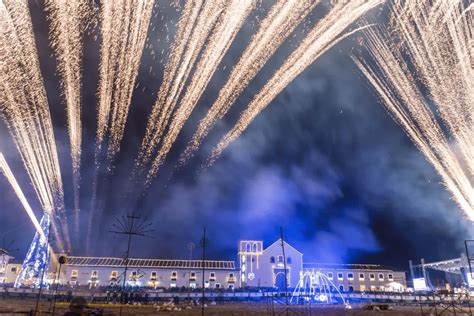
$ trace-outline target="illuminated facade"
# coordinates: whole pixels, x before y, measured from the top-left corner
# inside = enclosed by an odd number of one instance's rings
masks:
[[[8,255],[6,250],[0,249],[0,283],[14,283],[19,272],[21,267],[21,265],[17,263],[12,262],[13,258],[13,257]]]
[[[330,288],[331,291],[350,292],[401,292],[406,290],[407,286],[405,272],[396,271],[373,264],[337,264],[315,263],[305,263],[303,266],[303,271],[312,273],[317,272],[324,274],[331,283]]]
[[[126,280],[126,284],[130,286],[144,286],[156,288],[158,287],[171,288],[176,287],[197,288],[202,287],[203,281],[203,271],[204,273],[204,286],[207,288],[220,288],[233,289],[237,284],[237,273],[235,269],[235,265],[233,261],[216,261],[206,260],[203,267],[203,261],[199,260],[173,260],[151,259],[129,259]],[[62,268],[60,280],[61,284],[78,285],[86,285],[90,287],[114,285],[122,285],[125,267],[123,258],[92,257],[69,257],[66,265]]]
[[[238,251],[238,266],[232,261],[206,260],[204,263],[200,260],[129,259],[127,273],[125,280],[127,285],[134,286],[157,288],[199,288],[228,289],[252,287],[277,288],[282,291],[287,286],[290,291],[306,285],[301,283],[305,275],[313,277],[317,275],[326,281],[328,290],[338,292],[372,292],[376,291],[397,292],[406,290],[406,282],[405,273],[384,268],[378,265],[354,265],[315,263],[304,263],[303,254],[287,242],[283,243],[285,253],[280,239],[265,248],[262,240],[243,240],[239,242]],[[85,257],[69,256],[67,262],[61,269],[60,284],[94,287],[116,285],[123,285],[125,262],[123,258],[98,257]],[[57,262],[51,261],[48,275],[53,279],[58,268]],[[287,278],[285,283],[285,273]]]
[[[250,240],[240,241],[239,246],[240,278],[240,285],[243,287],[247,286],[256,287],[275,287],[283,289],[285,286],[285,269],[286,267],[287,287],[294,287],[298,284],[300,272],[303,268],[303,254],[286,242],[284,242],[285,254],[283,256],[281,239],[279,239],[268,247],[263,250],[263,241],[254,241]]]

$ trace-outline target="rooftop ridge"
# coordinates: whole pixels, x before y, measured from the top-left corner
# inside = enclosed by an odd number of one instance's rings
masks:
[[[209,260],[197,260],[175,259],[156,259],[134,258],[129,258],[127,264],[129,267],[156,268],[177,268],[214,269],[235,270],[235,261]],[[69,256],[66,265],[73,266],[86,266],[109,267],[124,267],[125,258],[107,257],[91,257]]]

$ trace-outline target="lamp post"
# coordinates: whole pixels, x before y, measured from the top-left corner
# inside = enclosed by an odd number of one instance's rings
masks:
[[[288,287],[287,270],[286,259],[284,243],[283,229],[284,228],[280,227],[280,235],[283,258],[284,274],[284,279],[285,295],[286,315],[288,316]]]
[[[137,236],[148,237],[150,238],[150,236],[146,234],[155,231],[150,229],[151,223],[145,219],[141,219],[141,216],[134,213],[122,217],[116,220],[117,221],[111,225],[116,229],[110,232],[117,234],[126,235],[128,236],[127,250],[125,254],[124,263],[124,271],[121,294],[121,301],[124,297],[124,293],[126,284],[127,273],[128,269],[128,263],[130,256],[130,251],[132,236]],[[119,315],[122,315],[122,302],[121,302],[119,311]]]
[[[63,264],[67,263],[67,258],[65,255],[61,255],[60,257],[59,255],[58,261],[59,265],[58,272],[56,279],[56,285],[54,293],[53,302],[53,306],[52,315],[54,316],[55,314],[55,308],[56,304],[57,294],[59,283],[60,278],[61,268]]]
[[[201,245],[203,249],[202,252],[202,296],[201,311],[201,315],[204,315],[204,310],[205,290],[205,258],[206,252],[205,252],[207,244],[206,233],[206,229],[204,226],[203,237],[201,240]]]

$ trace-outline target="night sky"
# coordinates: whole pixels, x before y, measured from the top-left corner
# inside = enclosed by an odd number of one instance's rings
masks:
[[[153,222],[152,239],[135,239],[131,257],[189,258],[188,243],[199,244],[203,228],[207,227],[209,242],[208,255],[214,259],[235,260],[238,239],[262,239],[267,246],[279,237],[279,226],[283,227],[287,241],[304,253],[305,262],[376,263],[406,269],[408,259],[442,260],[460,256],[464,239],[471,237],[472,228],[443,187],[437,174],[383,107],[350,58],[350,54],[363,54],[357,43],[357,36],[352,36],[332,48],[289,85],[211,167],[202,170],[202,165],[221,136],[230,128],[246,105],[303,36],[305,27],[299,27],[292,38],[280,48],[240,97],[224,121],[220,121],[193,159],[185,166],[177,168],[177,159],[197,127],[197,123],[214,100],[227,75],[257,27],[256,18],[264,15],[271,3],[266,1],[248,18],[185,127],[151,187],[137,195],[137,185],[129,178],[150,111],[161,83],[163,67],[174,32],[174,24],[180,14],[164,0],[155,10],[147,47],[144,51],[121,149],[113,175],[101,171],[97,208],[93,214],[93,248],[86,253],[86,222],[91,210],[91,187],[94,169],[93,156],[96,119],[98,68],[100,38],[97,27],[85,36],[83,87],[83,147],[81,177],[81,230],[79,238],[73,236],[75,255],[123,256],[126,240],[109,232],[115,219],[134,209]],[[48,39],[48,24],[42,2],[31,1],[30,6],[40,61],[55,129],[68,212],[72,209],[72,172],[64,102],[61,96],[55,58]],[[34,234],[34,228],[3,175],[0,179],[0,240],[15,241],[15,257],[23,258]],[[42,214],[38,200],[5,124],[0,122],[0,146],[38,217]],[[304,24],[311,27],[321,14],[317,7]],[[383,22],[384,11],[376,10],[370,18]],[[200,249],[197,245],[192,256],[198,258]]]

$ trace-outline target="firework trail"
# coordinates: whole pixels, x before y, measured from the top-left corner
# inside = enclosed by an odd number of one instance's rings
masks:
[[[153,0],[120,0],[116,1],[101,1],[100,19],[102,40],[101,47],[99,88],[98,93],[99,101],[96,158],[96,164],[104,141],[108,138],[107,158],[110,164],[120,148],[120,143],[123,137],[125,125],[128,114],[131,99],[147,34],[149,24],[153,8]]]
[[[385,106],[426,158],[434,167],[457,203],[470,220],[474,220],[474,191],[473,187],[474,167],[474,76],[473,68],[474,50],[472,6],[464,10],[463,1],[427,1],[418,0],[405,2],[397,1],[393,3],[391,24],[389,28],[366,31],[366,45],[374,65],[354,56],[356,64],[381,97]]]
[[[82,138],[81,115],[82,46],[82,38],[85,26],[85,20],[90,10],[86,2],[81,0],[65,1],[67,0],[48,0],[46,3],[46,8],[49,12],[49,18],[51,25],[51,29],[50,34],[52,46],[55,50],[58,60],[58,69],[62,77],[61,86],[65,100],[67,111],[69,136],[70,140],[73,175],[74,203],[74,218],[76,234],[79,230],[79,197],[80,175],[81,145]]]
[[[93,181],[93,190],[91,202],[91,209],[88,220],[87,248],[89,248],[92,224],[92,217],[95,211],[98,185],[98,178],[102,147],[107,140],[107,168],[109,172],[113,166],[113,160],[120,149],[133,91],[138,73],[141,58],[154,5],[154,0],[118,0],[116,1],[102,1],[100,9],[101,41],[98,98],[98,121],[95,158],[96,168]]]
[[[206,46],[203,51],[190,82],[181,100],[172,120],[166,135],[164,136],[157,155],[153,161],[148,176],[149,180],[155,176],[157,171],[171,148],[184,124],[190,115],[200,98],[210,80],[248,15],[254,8],[255,2],[251,0],[236,0],[232,1],[217,1],[216,4],[224,5],[224,9],[212,31],[211,35],[208,37]]]
[[[295,78],[322,54],[337,43],[346,36],[352,34],[353,32],[344,35],[344,30],[362,15],[380,4],[383,0],[374,0],[364,1],[344,1],[336,2],[324,18],[314,26],[302,41],[249,104],[247,108],[241,115],[237,123],[220,141],[214,149],[208,162],[210,164],[222,153],[224,149],[240,135],[260,112]]]
[[[0,4],[0,113],[5,120],[9,128],[44,211],[54,215],[52,227],[59,249],[63,248],[62,240],[57,221],[61,222],[62,234],[69,249],[70,247],[68,228],[65,218],[63,189],[52,124],[42,77],[40,71],[27,1],[11,1],[3,0]]]
[[[15,192],[17,196],[31,220],[34,226],[40,235],[46,238],[46,237],[42,228],[26,198],[24,195],[22,190],[8,165],[3,153],[0,152],[0,169],[3,173],[9,182]]]
[[[178,24],[177,34],[171,48],[169,59],[165,66],[163,82],[158,93],[158,97],[152,109],[146,129],[145,136],[142,143],[138,158],[138,164],[143,166],[149,163],[170,119],[182,92],[201,51],[205,44],[208,36],[223,10],[224,2],[214,0],[205,2],[199,0],[186,2]]]
[[[232,71],[223,87],[220,91],[216,101],[211,107],[204,118],[200,122],[198,128],[188,146],[180,159],[183,164],[197,150],[205,136],[206,136],[215,124],[218,119],[222,119],[244,89],[262,68],[268,60],[314,7],[321,1],[319,0],[306,1],[298,0],[287,1],[282,0],[275,3],[265,19],[261,22],[258,32],[252,36],[251,41],[243,53],[238,63],[233,67]]]

